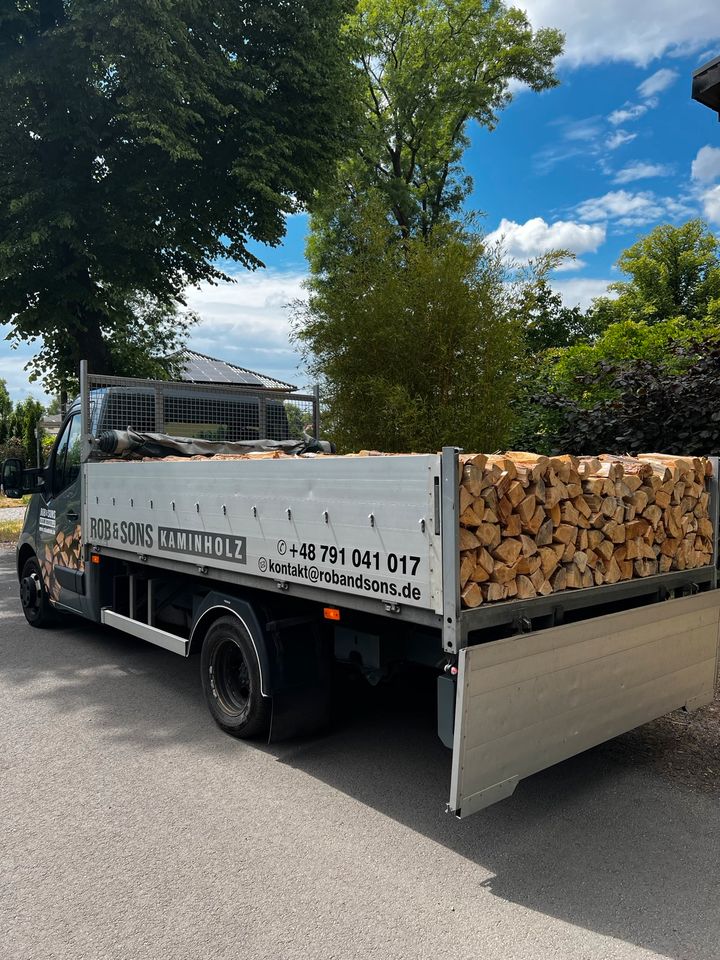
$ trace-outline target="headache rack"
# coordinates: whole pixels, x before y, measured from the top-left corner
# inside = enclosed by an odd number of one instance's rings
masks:
[[[90,438],[101,430],[125,430],[129,428],[139,432],[211,440],[300,439],[305,432],[317,438],[320,432],[319,393],[317,388],[310,394],[232,384],[207,384],[179,381],[165,381],[92,374],[87,371],[87,363],[81,365],[81,409],[85,459],[94,455]]]

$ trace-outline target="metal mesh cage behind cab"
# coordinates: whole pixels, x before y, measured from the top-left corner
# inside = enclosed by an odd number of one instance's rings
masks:
[[[300,438],[306,426],[313,435],[319,428],[316,396],[253,389],[237,385],[205,385],[88,375],[91,431],[96,435],[105,430],[134,430],[145,433],[163,433],[173,436],[213,440],[238,441],[265,439],[280,440]]]

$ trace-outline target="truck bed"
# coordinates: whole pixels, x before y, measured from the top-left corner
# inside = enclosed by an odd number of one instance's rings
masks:
[[[99,551],[173,569],[204,573],[220,579],[317,598],[319,594],[354,608],[436,626],[444,620],[445,650],[456,652],[480,631],[505,626],[522,631],[545,619],[546,626],[560,623],[566,615],[636,598],[639,603],[716,585],[716,567],[712,565],[520,600],[513,599],[461,610],[458,596],[457,549],[458,493],[454,451],[438,455],[348,458],[320,457],[311,459],[89,462],[85,465],[87,498],[86,541]],[[717,510],[716,477],[712,481],[714,523]]]
[[[442,611],[439,497],[439,457],[432,455],[382,458],[284,458],[279,460],[99,462],[86,464],[86,539],[93,549],[154,565],[212,576],[274,591],[279,589],[304,596],[338,598],[349,606],[436,624]]]

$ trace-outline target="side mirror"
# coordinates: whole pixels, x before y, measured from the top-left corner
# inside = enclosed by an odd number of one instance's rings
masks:
[[[9,458],[2,462],[0,469],[0,485],[8,498],[15,499],[20,499],[26,494],[31,494],[44,487],[44,469],[25,469],[20,458]]]
[[[13,499],[20,499],[23,495],[23,465],[20,459],[16,458],[9,458],[2,462],[1,482],[2,488],[6,497]]]

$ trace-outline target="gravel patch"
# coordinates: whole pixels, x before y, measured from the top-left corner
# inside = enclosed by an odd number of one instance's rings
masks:
[[[615,739],[598,748],[614,761],[636,767],[642,767],[669,781],[687,786],[720,799],[720,685],[713,702],[692,712],[677,711]]]
[[[26,508],[23,504],[23,506],[4,508],[0,508],[0,522],[7,521],[21,520],[25,517]]]

